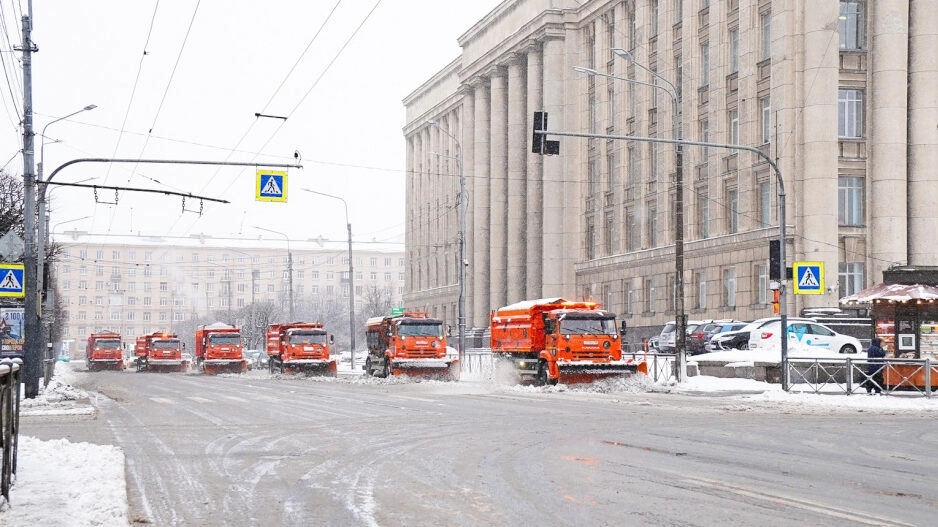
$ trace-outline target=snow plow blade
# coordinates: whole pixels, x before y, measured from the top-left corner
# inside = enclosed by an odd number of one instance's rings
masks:
[[[319,360],[311,361],[301,361],[289,362],[283,363],[282,373],[303,373],[308,376],[320,376],[337,377],[337,365],[336,361],[323,361]]]
[[[392,375],[404,375],[412,377],[424,377],[437,380],[450,381],[459,381],[460,365],[459,360],[454,360],[450,362],[408,361],[401,361],[393,362],[391,371]]]
[[[590,364],[586,365],[559,365],[559,382],[566,384],[587,384],[595,381],[599,379],[618,376],[626,376],[636,373],[637,369],[637,364]]]
[[[242,360],[243,361],[223,361],[217,362],[203,361],[202,367],[203,373],[208,374],[231,373],[245,373],[247,370],[247,362]]]

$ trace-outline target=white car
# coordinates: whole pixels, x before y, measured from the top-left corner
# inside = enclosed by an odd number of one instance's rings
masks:
[[[793,321],[788,323],[788,347],[790,351],[812,352],[821,351],[833,353],[855,354],[863,350],[862,346],[857,338],[851,336],[837,333],[826,326],[817,322]],[[749,339],[749,349],[781,348],[779,338],[781,329],[780,322],[774,322],[751,332]]]
[[[755,320],[737,330],[720,333],[713,336],[710,341],[710,351],[741,350],[749,349],[749,341],[752,334],[764,327],[773,324],[780,325],[780,317],[768,317]],[[789,325],[795,322],[814,322],[814,319],[804,318],[788,318],[787,320]]]

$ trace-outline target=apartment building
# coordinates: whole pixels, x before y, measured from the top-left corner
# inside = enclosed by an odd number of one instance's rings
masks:
[[[80,350],[89,333],[107,328],[119,332],[131,348],[136,336],[158,331],[178,332],[182,338],[190,337],[195,325],[219,321],[243,326],[261,310],[275,322],[287,322],[293,301],[293,320],[329,322],[339,344],[348,346],[350,283],[354,283],[355,321],[400,307],[404,291],[404,257],[399,244],[353,242],[353,280],[349,280],[349,256],[347,242],[320,240],[288,240],[276,238],[236,239],[199,235],[188,238],[96,235],[80,231],[67,231],[54,239],[62,248],[53,270],[65,322],[62,340],[72,353]],[[356,330],[356,342],[363,342],[363,323]],[[262,343],[259,335],[251,335],[254,346]]]
[[[405,304],[452,311],[457,301],[459,175],[467,179],[467,325],[485,327],[491,309],[527,298],[554,297],[597,300],[635,326],[658,326],[676,315],[676,236],[682,230],[684,307],[690,318],[755,318],[773,313],[769,274],[769,240],[780,238],[780,205],[784,205],[786,263],[821,262],[826,282],[821,294],[795,295],[787,283],[788,313],[807,307],[836,306],[840,298],[880,281],[882,270],[895,265],[937,265],[933,239],[938,229],[938,106],[934,88],[938,79],[938,3],[899,0],[806,2],[770,0],[506,0],[457,38],[463,53],[405,98],[407,155],[406,280]],[[548,130],[594,135],[590,137],[549,136],[561,143],[559,156],[532,154],[533,112],[548,111]],[[712,143],[682,147],[682,199],[678,201],[675,145],[618,138],[623,136]],[[682,229],[675,229],[678,209],[683,215]]]

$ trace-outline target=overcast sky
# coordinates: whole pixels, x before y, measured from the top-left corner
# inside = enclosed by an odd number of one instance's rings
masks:
[[[307,188],[346,199],[355,240],[402,241],[404,228],[404,97],[460,55],[457,38],[500,3],[496,0],[461,2],[430,0],[270,0],[263,2],[248,0],[44,0],[33,5],[33,39],[39,50],[33,57],[33,96],[36,163],[43,159],[46,177],[65,161],[85,157],[291,163],[299,150],[304,169],[289,169],[287,203],[256,202],[254,167],[170,166],[147,164],[78,164],[62,170],[53,181],[163,189],[231,201],[228,205],[186,200],[184,213],[181,197],[122,192],[115,198],[114,191],[50,187],[51,227],[55,233],[75,228],[100,233],[181,236],[202,233],[218,236],[279,238],[254,226],[277,230],[298,241],[320,236],[344,241],[346,234],[345,209],[340,201],[301,191]],[[0,160],[12,174],[22,175],[22,88],[20,53],[3,53],[6,86],[1,86]],[[27,0],[0,3],[6,31],[3,52],[22,41],[20,20]],[[98,108],[48,126],[43,150],[39,135],[47,123],[92,104]],[[257,112],[288,119],[254,117]]]

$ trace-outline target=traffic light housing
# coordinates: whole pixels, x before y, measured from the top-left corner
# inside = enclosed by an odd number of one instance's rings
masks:
[[[544,155],[559,155],[559,140],[548,140],[546,137],[548,116],[547,112],[534,112],[532,143],[532,153]]]

